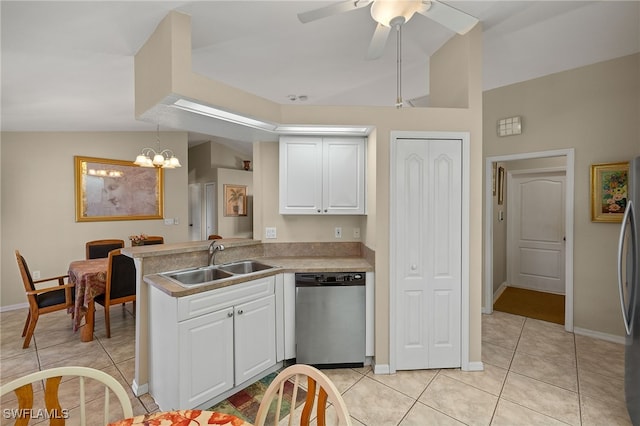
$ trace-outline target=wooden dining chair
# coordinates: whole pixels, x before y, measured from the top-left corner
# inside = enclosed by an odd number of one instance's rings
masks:
[[[121,249],[117,249],[109,252],[105,293],[99,295],[94,298],[94,302],[103,306],[105,310],[105,318],[106,334],[107,338],[111,338],[110,327],[110,306],[117,304],[123,304],[127,302],[135,302],[136,298],[136,270],[133,259],[125,255],[121,254]]]
[[[164,244],[164,238],[161,236],[147,236],[143,241],[143,245],[145,245]]]
[[[219,235],[215,234],[213,234],[208,236],[208,240],[215,240],[222,239],[223,237]]]
[[[75,294],[74,289],[74,284],[66,282],[64,280],[70,276],[65,275],[48,278],[33,280],[26,261],[24,257],[20,254],[19,250],[15,250],[16,257],[29,305],[29,310],[22,333],[22,337],[25,337],[23,348],[28,348],[40,315],[73,307]],[[57,281],[59,285],[37,289],[35,284]]]
[[[285,385],[290,387],[290,379],[293,379],[293,385],[288,426],[295,425],[307,426],[310,424],[312,411],[317,399],[316,422],[317,426],[326,426],[326,414],[327,402],[331,403],[336,412],[339,425],[351,426],[352,422],[345,403],[339,391],[330,379],[323,373],[315,367],[303,364],[296,364],[282,370],[270,384],[261,400],[254,424],[256,426],[265,426],[267,417],[270,411],[275,415],[273,425],[279,425],[283,399],[285,393]],[[306,397],[299,421],[293,421],[298,417],[295,411],[295,403],[301,383],[306,377]],[[275,401],[275,407],[272,406]]]
[[[107,257],[109,252],[112,250],[124,247],[124,240],[118,239],[102,239],[100,240],[95,240],[87,242],[85,246],[86,248],[86,259],[105,258]]]
[[[113,377],[103,371],[87,367],[73,366],[67,366],[48,369],[31,373],[0,386],[0,394],[2,398],[5,413],[15,413],[15,425],[24,425],[36,423],[43,418],[30,419],[34,415],[42,416],[45,412],[50,425],[64,425],[66,419],[71,420],[70,423],[83,425],[90,424],[101,424],[105,425],[112,421],[122,418],[129,418],[133,416],[133,411],[131,402],[124,386]],[[94,389],[96,381],[104,387],[103,406],[103,415],[101,419],[90,418],[87,424],[86,414],[93,415],[96,411],[95,398],[100,396],[89,395]],[[122,409],[112,413],[110,401],[110,392],[115,395]],[[71,411],[65,406],[61,405],[60,395],[65,402],[74,401],[79,405],[80,409]],[[18,401],[12,401],[4,396],[13,391]],[[79,379],[62,381],[62,377]],[[40,391],[44,379],[44,394]],[[79,419],[74,418],[78,413]],[[44,403],[44,407],[39,405]]]

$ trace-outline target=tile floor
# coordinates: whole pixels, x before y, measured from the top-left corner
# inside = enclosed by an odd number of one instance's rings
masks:
[[[486,369],[482,372],[464,372],[455,369],[400,372],[392,376],[374,375],[369,368],[324,370],[342,392],[355,425],[532,425],[630,425],[623,394],[624,351],[622,345],[564,332],[563,326],[499,312],[483,316],[482,357]],[[90,366],[107,371],[124,384],[132,381],[134,365],[134,321],[129,303],[124,311],[121,307],[112,307],[112,339],[106,339],[102,309],[98,308],[96,323],[96,339],[89,343],[81,343],[78,335],[69,330],[71,319],[61,312],[41,316],[31,347],[23,350],[20,335],[27,310],[0,313],[0,376],[2,383],[35,370],[69,364]],[[135,414],[157,411],[157,407],[149,394],[138,398],[130,394]],[[1,424],[9,424],[4,417]]]

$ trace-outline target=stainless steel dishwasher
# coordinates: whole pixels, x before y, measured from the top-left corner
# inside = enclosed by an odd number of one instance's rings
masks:
[[[339,273],[295,273],[296,299],[295,331],[296,339],[296,362],[325,367],[363,366],[365,358],[365,272],[343,272]]]

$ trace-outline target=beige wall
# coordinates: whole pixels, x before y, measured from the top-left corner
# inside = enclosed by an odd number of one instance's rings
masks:
[[[252,155],[248,156],[238,151],[213,141],[208,141],[189,148],[189,183],[216,183],[217,197],[217,234],[227,237],[253,238],[253,213],[254,209],[253,200],[254,196],[253,185],[253,172],[243,170],[243,159],[252,160]],[[249,198],[248,203],[248,216],[233,217],[223,215],[223,196],[224,184],[247,185]],[[205,201],[202,199],[203,206]]]
[[[453,63],[449,67],[465,67],[455,75],[466,76],[467,108],[395,108],[391,99],[389,107],[339,107],[279,105],[218,82],[207,79],[191,72],[190,17],[177,13],[170,13],[136,57],[136,82],[157,78],[147,73],[170,74],[172,81],[170,90],[164,85],[155,86],[145,85],[143,93],[136,89],[136,114],[140,115],[154,107],[158,99],[167,99],[172,96],[184,96],[224,109],[267,121],[282,123],[370,125],[376,129],[371,138],[376,154],[369,157],[375,174],[372,178],[376,195],[374,200],[368,200],[367,207],[372,218],[366,219],[366,229],[363,242],[376,252],[375,326],[376,330],[375,341],[376,363],[389,364],[389,292],[392,287],[389,276],[389,202],[390,198],[389,173],[390,133],[395,130],[468,132],[470,136],[470,204],[469,259],[470,293],[469,297],[470,361],[480,362],[481,333],[482,219],[482,31],[480,24],[464,37],[456,36],[441,49],[452,51],[442,55],[433,63],[439,70],[446,69],[449,58],[463,56],[464,60]],[[259,143],[254,146],[254,182],[256,217],[256,235],[261,235],[264,226],[277,226],[279,241],[300,241],[325,240],[334,234],[331,230],[338,220],[343,221],[343,227],[353,227],[355,223],[365,224],[362,218],[347,217],[338,219],[334,217],[283,217],[279,214],[277,192],[277,151],[275,144]],[[445,93],[440,101],[445,105],[458,104],[459,94],[448,100]],[[161,70],[155,69],[168,56],[172,58],[171,65]]]
[[[218,197],[217,210],[218,234],[226,238],[232,237],[253,238],[253,198],[254,194],[253,187],[253,172],[249,171],[221,168],[217,168],[217,187]],[[247,187],[247,216],[224,216],[224,189],[226,184],[235,185],[243,185]]]
[[[640,106],[640,55],[636,54],[485,92],[483,97],[484,131],[484,157],[559,149],[575,148],[574,257],[574,324],[576,328],[622,336],[623,332],[616,286],[616,248],[619,224],[593,223],[590,219],[590,197],[589,180],[590,164],[627,161],[640,153],[640,125],[638,121]],[[499,138],[495,131],[497,120],[516,115],[523,116],[523,134],[516,136]]]
[[[74,173],[74,155],[132,161],[142,148],[156,145],[156,132],[57,132],[17,133],[3,132],[1,136],[1,198],[2,202],[1,221],[1,256],[0,307],[26,303],[23,285],[20,278],[14,252],[17,248],[24,255],[32,271],[40,270],[42,278],[66,274],[70,261],[85,258],[85,241],[104,238],[121,238],[129,245],[128,235],[144,233],[164,236],[167,242],[188,241],[187,193],[187,132],[160,132],[161,148],[170,148],[183,163],[183,168],[164,171],[165,218],[178,218],[179,225],[166,226],[162,220],[135,220],[129,221],[75,222]]]

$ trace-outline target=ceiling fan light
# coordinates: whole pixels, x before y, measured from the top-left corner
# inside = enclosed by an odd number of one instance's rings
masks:
[[[418,11],[423,9],[424,7],[422,0],[375,0],[372,5],[370,11],[372,18],[379,23],[390,28],[392,19],[399,17],[403,17],[405,23]]]

